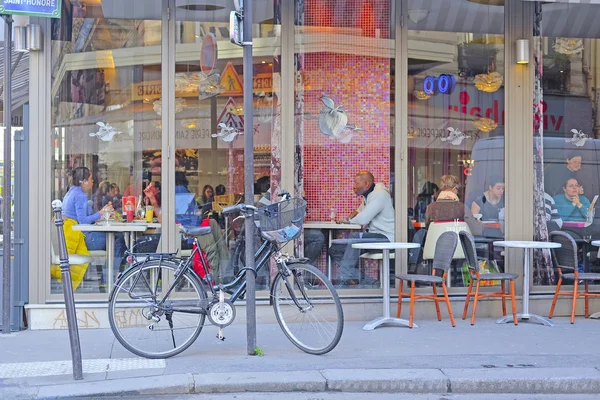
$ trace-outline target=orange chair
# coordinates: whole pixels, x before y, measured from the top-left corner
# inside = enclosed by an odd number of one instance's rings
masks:
[[[455,323],[452,312],[445,282],[458,242],[457,233],[448,231],[441,234],[438,239],[435,246],[435,253],[433,257],[433,268],[432,275],[408,274],[399,274],[395,277],[400,280],[398,288],[398,303],[397,318],[400,318],[402,301],[402,297],[410,297],[410,308],[409,327],[413,328],[414,308],[414,301],[417,299],[429,299],[434,301],[438,318],[441,322],[441,317],[439,305],[439,301],[445,301],[448,311],[452,326],[454,327]],[[415,286],[416,282],[432,284],[433,295],[415,295]],[[402,289],[404,281],[410,282],[410,295],[403,293]],[[439,297],[437,293],[437,287],[438,283],[442,288],[444,293],[443,297]],[[442,270],[443,274],[441,277],[436,275],[436,270]]]
[[[600,293],[589,293],[588,281],[600,280],[600,273],[578,273],[577,245],[572,236],[567,233],[559,231],[550,232],[550,241],[561,244],[561,248],[552,249],[552,255],[554,266],[557,270],[559,277],[555,293],[548,318],[552,318],[558,296],[572,296],[571,324],[573,324],[575,316],[576,302],[579,297],[584,297],[585,301],[585,318],[589,318],[589,297],[600,297]],[[560,292],[563,278],[573,280],[573,291]],[[584,281],[584,291],[579,294],[578,289],[580,279]],[[570,271],[565,274],[564,271]]]
[[[505,301],[507,297],[511,299],[513,319],[516,326],[518,323],[516,310],[515,287],[515,280],[519,275],[511,273],[498,273],[480,274],[474,239],[470,233],[464,231],[459,233],[461,243],[469,268],[470,278],[462,319],[466,319],[470,298],[473,297],[474,301],[471,321],[471,325],[474,325],[478,299],[493,297],[501,297],[502,301],[502,308],[503,316],[506,316],[506,303]],[[483,294],[479,292],[481,281],[492,281],[495,280],[501,280],[501,291],[492,293],[487,293]],[[510,283],[510,293],[506,294],[505,285],[506,280]],[[476,282],[475,294],[472,294],[473,282]]]

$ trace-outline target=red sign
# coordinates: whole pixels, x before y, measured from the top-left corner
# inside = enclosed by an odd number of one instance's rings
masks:
[[[217,56],[217,40],[214,34],[208,32],[204,37],[201,47],[200,59],[200,63],[201,71],[207,76],[211,74],[216,64]]]

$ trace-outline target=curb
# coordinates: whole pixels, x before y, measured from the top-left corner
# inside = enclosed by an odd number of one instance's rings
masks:
[[[181,374],[39,386],[10,385],[0,386],[0,398],[37,399],[48,399],[120,395],[146,395],[260,392],[361,392],[384,393],[516,393],[557,394],[600,394],[600,371],[594,368],[480,368],[476,369],[329,369],[310,371],[249,372],[235,373]]]

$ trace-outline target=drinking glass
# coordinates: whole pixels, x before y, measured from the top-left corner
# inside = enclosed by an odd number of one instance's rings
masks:
[[[105,221],[106,226],[107,225],[109,224],[109,220],[111,215],[111,213],[110,209],[106,208],[104,208],[103,211],[103,217]]]

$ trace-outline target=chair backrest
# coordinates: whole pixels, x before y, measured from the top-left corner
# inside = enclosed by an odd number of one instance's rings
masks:
[[[454,232],[449,231],[447,232],[443,232],[439,237],[436,244],[432,267],[436,270],[442,270],[447,272],[450,267],[452,262],[453,256],[457,247],[458,241],[458,235]]]
[[[459,234],[459,238],[461,243],[461,246],[470,270],[477,272],[479,272],[479,263],[477,257],[476,249],[474,239],[470,233],[462,230]]]
[[[561,244],[561,248],[551,249],[554,266],[569,270],[576,271],[578,266],[577,251],[577,244],[571,235],[565,232],[559,231],[555,231],[550,233],[549,237],[550,241]]]
[[[418,248],[409,250],[408,261],[409,264],[418,264],[422,261],[423,249],[424,244],[427,233],[427,229],[424,228],[417,231],[413,237],[412,242],[421,245]]]
[[[60,264],[58,236],[58,231],[53,218],[51,221],[51,262],[52,265],[56,265]]]
[[[428,229],[423,252],[423,258],[430,260],[434,258],[434,255],[438,238],[445,232],[454,232],[457,236],[459,232],[464,231],[471,232],[468,225],[465,221],[458,220],[456,221],[435,221],[430,223]],[[452,258],[455,259],[464,259],[465,257],[462,248],[463,247],[457,246]]]

